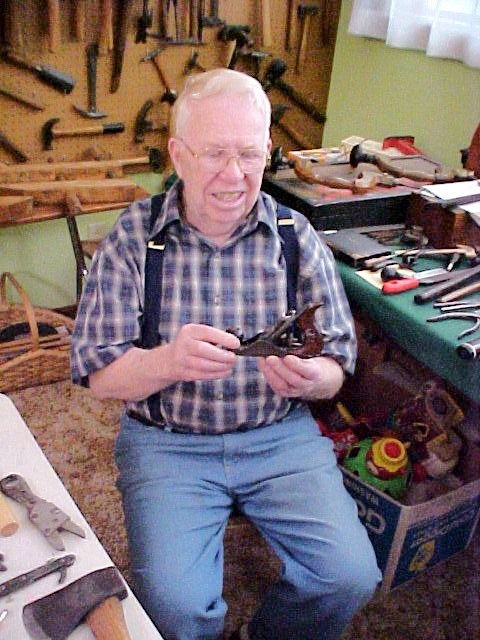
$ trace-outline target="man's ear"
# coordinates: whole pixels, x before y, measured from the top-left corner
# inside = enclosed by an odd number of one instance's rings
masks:
[[[181,157],[181,143],[178,139],[171,137],[168,142],[168,149],[172,164],[178,177],[181,179],[182,175],[181,164],[182,166]]]

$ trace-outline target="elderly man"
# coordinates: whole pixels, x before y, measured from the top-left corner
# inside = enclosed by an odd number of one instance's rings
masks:
[[[257,80],[233,70],[219,69],[192,76],[174,105],[169,152],[179,179],[166,194],[133,204],[123,212],[96,254],[79,309],[72,345],[72,375],[75,382],[89,385],[96,398],[119,398],[127,403],[115,449],[136,594],[166,640],[221,640],[227,603],[222,599],[224,530],[234,507],[248,516],[278,555],[284,567],[279,581],[271,587],[254,618],[233,636],[255,640],[337,640],[355,612],[369,600],[380,578],[374,553],[353,501],[344,488],[330,441],[321,435],[305,401],[332,398],[341,388],[345,374],[353,373],[357,343],[350,311],[331,254],[307,220],[296,212],[288,210],[298,243],[297,280],[293,294],[297,310],[312,302],[322,302],[315,319],[325,343],[318,357],[243,357],[235,354],[240,339],[225,328],[236,327],[248,338],[277,322],[288,311],[287,265],[277,219],[277,203],[259,190],[270,149],[270,103]]]

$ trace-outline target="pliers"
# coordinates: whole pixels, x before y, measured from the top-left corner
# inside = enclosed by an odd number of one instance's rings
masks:
[[[231,350],[236,354],[242,356],[265,357],[272,355],[283,357],[287,355],[295,355],[301,358],[309,358],[321,355],[323,344],[323,337],[317,330],[314,323],[314,316],[316,311],[323,303],[317,302],[306,306],[299,312],[289,313],[272,327],[250,338],[243,340],[240,335],[241,344],[239,348]],[[237,335],[233,330],[228,331]]]
[[[25,480],[19,475],[15,474],[11,474],[0,480],[0,488],[3,493],[26,507],[28,511],[28,516],[31,522],[41,531],[45,538],[53,548],[59,551],[66,550],[59,533],[61,530],[65,530],[83,538],[87,537],[84,530],[73,522],[70,517],[53,504],[33,494]]]

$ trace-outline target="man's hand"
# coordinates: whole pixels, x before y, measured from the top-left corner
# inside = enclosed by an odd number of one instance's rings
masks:
[[[284,397],[299,398],[309,400],[330,399],[340,390],[344,379],[344,372],[340,365],[334,360],[326,356],[322,356],[309,359],[302,359],[293,355],[289,355],[283,358],[272,356],[257,359],[259,370],[264,374],[268,383],[276,393]]]
[[[228,377],[233,371],[237,356],[229,350],[239,348],[240,340],[232,334],[210,326],[195,324],[188,324],[181,327],[176,337],[170,344],[166,346],[169,377],[176,381],[210,380]]]
[[[89,377],[90,387],[94,395],[99,399],[113,398],[131,401],[143,400],[152,394],[180,381],[207,380],[225,378],[231,374],[238,356],[226,349],[237,349],[241,342],[232,334],[206,325],[190,324],[181,327],[176,337],[171,343],[159,346],[152,349],[131,348],[120,357],[107,366],[94,372]]]

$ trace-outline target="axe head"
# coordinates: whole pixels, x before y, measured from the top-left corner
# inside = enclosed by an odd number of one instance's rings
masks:
[[[108,567],[88,574],[52,593],[27,605],[23,609],[23,619],[25,626],[33,638],[40,640],[65,640],[86,618],[94,609],[112,597],[123,599],[128,595],[122,579],[115,567]]]

